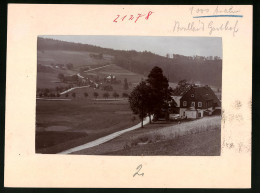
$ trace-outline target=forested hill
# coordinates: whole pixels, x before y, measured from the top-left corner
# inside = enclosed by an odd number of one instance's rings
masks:
[[[183,79],[190,81],[199,82],[203,84],[213,85],[221,88],[222,82],[222,60],[218,59],[199,57],[189,57],[185,56],[177,55],[173,58],[169,58],[154,54],[146,51],[142,52],[138,52],[133,50],[129,51],[116,50],[85,44],[68,42],[57,40],[41,38],[38,38],[37,46],[38,50],[58,50],[81,51],[92,52],[106,54],[114,56],[114,63],[133,72],[145,75],[147,75],[154,66],[157,66],[163,69],[164,73],[171,82],[177,82]]]

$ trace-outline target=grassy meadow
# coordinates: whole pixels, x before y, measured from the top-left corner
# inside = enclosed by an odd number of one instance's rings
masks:
[[[62,83],[59,82],[58,75],[59,74],[61,73],[65,75],[73,75],[79,73],[81,67],[95,68],[109,64],[112,61],[113,57],[108,55],[104,55],[102,59],[95,59],[91,57],[90,56],[91,53],[87,52],[73,51],[57,50],[46,50],[44,51],[38,51],[37,54],[37,64],[49,67],[48,71],[47,72],[38,70],[37,75],[37,88],[55,88],[58,86],[66,86],[66,84]],[[59,68],[55,66],[60,64],[65,65],[70,63],[74,64],[73,65],[73,69]]]
[[[125,134],[113,140],[102,145],[73,153],[74,154],[86,154],[109,155],[184,155],[214,155],[216,156],[220,154],[220,141],[221,116],[213,116],[211,117],[206,117],[196,120],[186,120],[178,124],[178,122],[159,122],[147,125],[144,127]]]
[[[75,69],[79,69],[80,67],[88,65],[89,66],[94,66],[96,67],[104,65],[108,63],[110,63],[113,58],[112,56],[106,55],[103,56],[103,59],[95,59],[91,57],[90,58],[90,54],[94,54],[93,53],[81,51],[75,51],[57,50],[47,50],[43,51],[38,51],[37,54],[37,60],[38,64],[48,65],[55,64],[66,64],[71,63],[74,65]]]
[[[36,153],[56,153],[69,148],[94,140],[98,138],[132,126],[138,123],[138,118],[134,122],[132,119],[133,116],[127,101],[117,101],[116,103],[112,101],[103,101],[85,100],[76,99],[69,101],[47,101],[37,100],[36,107]],[[71,145],[70,143],[71,139],[75,141]],[[82,141],[79,139],[85,139]]]
[[[142,78],[145,79],[145,77],[141,75],[131,72],[121,67],[114,64],[111,64],[111,65],[100,69],[84,73],[83,72],[83,76],[86,75],[98,76],[99,78],[103,78],[109,76],[110,74],[115,75],[117,80],[121,80],[122,83],[126,77],[128,81],[128,82],[133,84],[138,83],[140,82]]]
[[[139,155],[148,156],[154,155],[163,156],[170,156],[168,155],[175,156],[220,156],[221,152],[220,153],[221,147],[221,133],[219,128],[214,130],[204,131],[202,132],[184,135],[170,140],[165,140],[154,143],[147,143],[149,144],[143,143],[144,144],[139,143],[138,145],[131,147],[127,147],[123,149],[116,151],[108,152],[104,155],[128,155],[135,156]]]

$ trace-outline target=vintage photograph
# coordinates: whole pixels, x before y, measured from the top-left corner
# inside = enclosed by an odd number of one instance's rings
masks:
[[[222,85],[222,37],[189,37],[155,36],[55,36],[42,35],[37,38],[37,78],[36,103],[35,152],[42,154],[108,155],[123,156],[221,156],[221,107]]]

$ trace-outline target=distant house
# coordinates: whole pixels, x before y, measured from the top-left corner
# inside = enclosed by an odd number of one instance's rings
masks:
[[[182,117],[193,118],[193,119],[202,117],[206,115],[211,115],[215,109],[220,109],[221,105],[220,101],[212,90],[209,86],[190,86],[190,87],[185,90],[187,91],[180,93],[183,95],[173,96],[172,97],[176,103],[176,107],[178,110],[180,116]]]
[[[116,80],[116,76],[111,74],[105,78],[106,80],[106,82],[112,82]]]

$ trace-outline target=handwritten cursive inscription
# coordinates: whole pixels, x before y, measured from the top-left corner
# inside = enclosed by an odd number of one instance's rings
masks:
[[[239,30],[238,24],[238,20],[227,20],[220,23],[213,20],[207,21],[196,20],[191,22],[186,23],[182,23],[179,21],[174,21],[173,30],[173,32],[183,32],[188,31],[192,32],[203,31],[207,32],[210,35],[214,35],[218,32],[225,31],[231,32],[234,37]]]
[[[204,22],[201,22],[200,20],[197,22],[189,22],[188,24],[184,25],[182,25],[179,21],[175,21],[173,29],[173,32],[188,31],[193,31],[191,32],[200,31],[204,31]]]
[[[139,173],[142,168],[142,164],[141,164],[135,169],[138,170],[134,173],[133,177],[137,176],[135,175],[144,176],[144,173]]]
[[[230,21],[226,21],[226,22],[219,25],[215,25],[213,21],[210,21],[208,25],[209,31],[209,35],[211,35],[216,31],[231,31],[234,37],[235,35],[238,31],[238,20],[236,20],[232,25]]]
[[[206,8],[200,7],[196,8],[193,6],[189,8],[189,11],[192,16],[213,14],[213,15],[226,14],[224,15],[235,14],[240,13],[240,10],[238,9],[236,9],[232,6],[219,7],[219,6],[214,7],[210,8]]]
[[[239,20],[243,19],[243,14],[242,16],[241,11],[239,8],[238,10],[236,6],[205,6],[207,7],[201,6],[192,6],[188,8],[187,13],[191,16],[191,20],[183,22],[178,20],[174,21],[173,22],[173,32],[177,33],[180,32],[204,32],[208,34],[209,35],[219,35],[223,32],[226,32],[230,34],[234,37],[236,36],[236,35],[239,31]],[[218,19],[220,18],[228,18],[226,19]]]
[[[240,12],[240,10],[235,10],[233,6],[228,7],[223,9],[219,8],[219,6],[218,6],[214,9],[213,14],[217,15],[220,14],[235,14]]]

